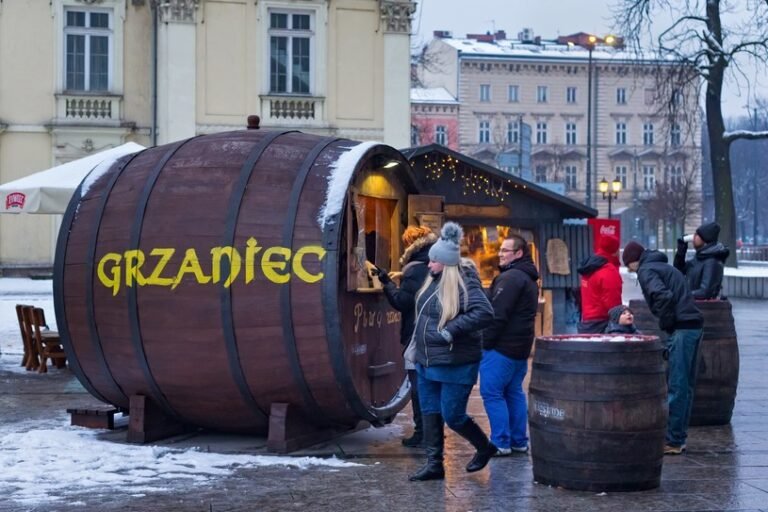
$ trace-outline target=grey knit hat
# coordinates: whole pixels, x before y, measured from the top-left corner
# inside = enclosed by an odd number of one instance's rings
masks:
[[[460,242],[463,235],[463,230],[459,225],[453,222],[446,222],[441,229],[441,234],[439,240],[429,249],[429,259],[450,266],[458,265],[460,261]]]

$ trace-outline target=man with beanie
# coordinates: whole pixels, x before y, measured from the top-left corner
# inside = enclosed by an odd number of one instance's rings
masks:
[[[703,318],[694,301],[685,278],[678,270],[668,264],[667,256],[658,251],[645,249],[641,244],[633,241],[626,245],[623,254],[623,261],[630,271],[637,273],[637,278],[649,308],[659,322],[660,329],[668,333],[669,364],[668,379],[668,397],[669,417],[664,453],[668,455],[678,455],[684,451],[693,400],[697,371],[696,360],[702,332]]]
[[[513,235],[502,242],[499,254],[499,264],[500,274],[493,280],[489,295],[494,311],[494,316],[489,327],[483,331],[483,353],[480,365],[480,390],[491,428],[491,441],[498,449],[498,455],[509,455],[512,451],[524,453],[528,451],[526,395],[521,386],[528,370],[528,361],[535,334],[534,322],[538,306],[538,272],[531,257],[527,242],[521,236]]]
[[[622,289],[623,283],[619,271],[619,262],[618,258],[619,240],[613,236],[602,236],[599,240],[597,252],[582,262],[577,271],[581,276],[580,286],[581,298],[581,321],[578,326],[578,333],[602,333],[608,325],[609,318],[608,313],[610,309],[622,303]]]
[[[694,258],[686,262],[686,255],[688,248],[688,242],[683,238],[678,239],[678,245],[676,254],[674,258],[674,266],[685,275],[694,298],[698,300],[716,299],[720,295],[724,270],[724,263],[729,255],[729,249],[722,244],[718,242],[720,227],[717,223],[713,222],[700,226],[693,237],[693,244],[695,251]]]

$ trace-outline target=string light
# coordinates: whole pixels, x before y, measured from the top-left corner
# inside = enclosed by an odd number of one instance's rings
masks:
[[[504,188],[505,183],[511,185],[511,180],[502,178],[492,177],[480,172],[449,155],[438,155],[428,154],[423,156],[423,166],[426,178],[431,181],[440,181],[448,178],[452,183],[459,182],[463,196],[472,195],[483,195],[503,202],[509,196],[510,192]],[[410,166],[415,167],[416,163],[413,159]],[[514,184],[514,189],[518,188],[518,184]]]

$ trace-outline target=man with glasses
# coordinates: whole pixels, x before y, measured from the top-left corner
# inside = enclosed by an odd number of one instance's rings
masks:
[[[483,331],[483,354],[480,366],[480,391],[491,427],[491,440],[498,449],[497,455],[509,455],[513,452],[528,452],[527,421],[527,406],[522,384],[528,368],[528,361],[534,338],[534,325],[538,304],[538,272],[532,260],[527,242],[519,235],[512,235],[503,241],[500,249],[499,264],[500,273],[492,283],[489,296],[494,310],[494,317],[490,326]]]

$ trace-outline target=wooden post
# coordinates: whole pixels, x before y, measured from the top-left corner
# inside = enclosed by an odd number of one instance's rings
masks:
[[[148,397],[141,395],[132,395],[129,402],[130,406],[129,427],[127,437],[128,443],[146,443],[180,434],[188,430],[187,426],[175,420],[168,415]]]

